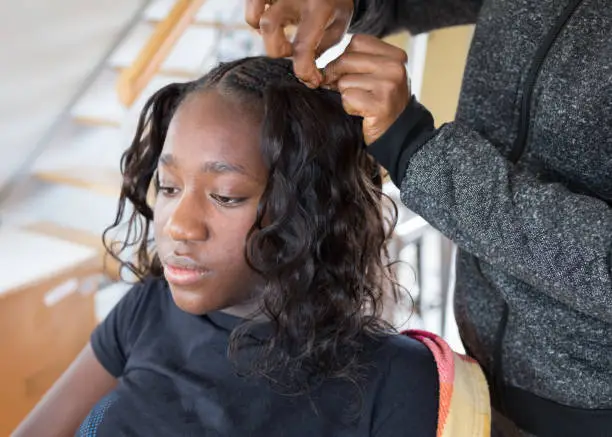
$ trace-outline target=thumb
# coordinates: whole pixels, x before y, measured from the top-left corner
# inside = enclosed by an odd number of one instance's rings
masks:
[[[386,129],[383,129],[378,122],[374,117],[368,117],[363,119],[363,134],[365,143],[369,146],[381,137],[385,133]]]
[[[381,120],[376,115],[376,108],[378,108],[374,95],[366,90],[357,88],[348,88],[341,92],[343,106],[346,112],[351,115],[362,117],[363,120],[362,125],[364,139],[367,145],[369,145],[378,139],[384,132],[387,127],[387,123],[381,124]]]

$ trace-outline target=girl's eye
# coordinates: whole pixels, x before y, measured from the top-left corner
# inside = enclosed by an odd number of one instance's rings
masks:
[[[221,206],[235,206],[241,203],[245,200],[247,200],[245,198],[229,197],[215,194],[211,194],[210,197]]]
[[[158,187],[158,194],[161,194],[167,197],[172,197],[178,194],[179,191],[178,188],[173,187],[169,186],[165,186],[160,184]]]

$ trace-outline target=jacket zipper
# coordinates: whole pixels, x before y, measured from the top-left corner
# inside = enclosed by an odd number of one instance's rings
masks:
[[[533,91],[539,72],[549,51],[560,33],[578,7],[582,0],[573,0],[566,8],[536,52],[525,82],[522,87],[523,91],[521,101],[521,109],[519,123],[519,131],[510,154],[510,160],[514,163],[518,162],[525,150],[529,127],[531,103]]]
[[[580,4],[583,0],[572,0],[565,9],[536,52],[522,88],[521,109],[519,121],[519,130],[508,159],[512,162],[517,163],[524,153],[526,145],[530,122],[530,113],[533,90],[541,68],[550,50],[560,33]],[[502,358],[502,348],[507,326],[509,314],[509,307],[505,299],[502,315],[496,334],[495,346],[493,356],[493,366],[494,402],[495,406],[503,413],[505,412],[504,399],[504,390]]]

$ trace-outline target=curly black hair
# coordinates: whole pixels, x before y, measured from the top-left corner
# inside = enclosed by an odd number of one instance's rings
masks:
[[[339,93],[322,89],[310,90],[295,77],[290,60],[253,57],[222,64],[200,79],[191,82],[170,84],[153,95],[144,106],[133,142],[121,160],[123,182],[115,222],[106,230],[104,238],[108,252],[117,259],[125,250],[135,250],[135,259],[121,263],[140,278],[150,275],[164,277],[150,234],[153,211],[150,204],[151,187],[155,187],[156,169],[171,118],[182,101],[192,93],[213,90],[232,97],[249,106],[262,119],[261,152],[269,173],[267,185],[259,203],[257,218],[247,237],[245,256],[249,265],[266,280],[261,310],[273,324],[273,332],[256,367],[261,374],[270,377],[276,371],[306,373],[310,379],[336,378],[357,381],[364,363],[361,359],[364,337],[383,335],[393,329],[381,317],[383,295],[390,291],[397,296],[399,288],[385,262],[386,244],[395,224],[396,210],[391,201],[392,214],[384,215],[381,170],[367,153],[361,130],[361,119],[345,113]],[[127,237],[119,248],[109,242],[109,232],[121,224],[125,216],[129,216]],[[232,334],[229,351],[238,351],[247,328],[242,326]]]

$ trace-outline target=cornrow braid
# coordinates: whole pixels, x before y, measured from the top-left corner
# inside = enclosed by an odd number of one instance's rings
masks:
[[[245,58],[229,62],[221,63],[216,67],[210,71],[205,75],[199,79],[193,82],[193,90],[200,90],[200,89],[213,87],[219,83],[224,76],[234,69],[239,67],[244,64],[248,62],[252,58]]]
[[[199,81],[195,81],[195,89],[200,89],[219,88],[223,91],[236,92],[246,92],[259,98],[263,98],[265,89],[272,85],[276,86],[284,84],[299,84],[299,81],[293,72],[292,64],[290,60],[286,59],[272,59],[264,57],[251,57],[235,61],[221,64],[210,72]]]

